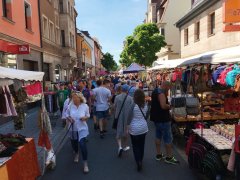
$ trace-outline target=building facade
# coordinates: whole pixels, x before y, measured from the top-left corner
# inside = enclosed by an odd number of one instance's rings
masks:
[[[50,0],[41,0],[40,3],[41,26],[41,36],[42,40],[43,56],[43,70],[45,73],[45,80],[50,81],[60,81],[64,79],[64,74],[62,58],[63,59],[62,53],[61,38],[60,33],[61,35],[60,24],[60,19],[59,2],[56,0],[48,1]]]
[[[164,0],[157,4],[156,12],[157,16],[157,24],[159,28],[160,32],[161,35],[165,37],[165,40],[167,44],[166,47],[162,48],[160,52],[157,53],[158,59],[158,61],[162,61],[180,58],[180,47],[181,49],[180,41],[180,37],[179,30],[175,25],[175,24],[179,19],[179,17],[183,17],[191,8],[191,2],[189,1],[169,0]],[[177,8],[178,6],[177,11],[176,10],[176,6]]]
[[[181,57],[186,58],[203,53],[210,51],[222,49],[236,46],[240,44],[240,31],[225,32],[225,28],[226,24],[224,22],[225,16],[226,14],[224,10],[224,0],[193,0],[192,3],[192,9],[175,24],[180,29],[181,39]],[[228,2],[233,0],[227,0]]]
[[[2,17],[0,19],[0,65],[7,67],[35,71],[41,71],[42,69],[41,41],[40,36],[39,10],[38,1],[34,0],[3,0],[0,4],[0,13]],[[20,52],[19,45],[24,45],[22,50],[26,50],[25,54]],[[13,46],[18,48],[14,51],[10,50]]]
[[[146,23],[157,23],[157,8],[161,2],[163,0],[147,0],[147,10],[146,17],[144,21]]]
[[[59,13],[60,22],[59,20],[60,28],[60,40],[62,48],[62,67],[64,71],[63,77],[64,75],[64,80],[69,80],[72,76],[72,70],[77,63],[76,39],[76,21],[77,13],[74,7],[75,5],[75,1],[73,0],[58,0],[59,4],[59,9],[60,15]]]
[[[102,54],[102,48],[97,38],[94,38],[94,46],[95,62],[95,71],[97,76],[101,70],[101,60],[103,55]]]

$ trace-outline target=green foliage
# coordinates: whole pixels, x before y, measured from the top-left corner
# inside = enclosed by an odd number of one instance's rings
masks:
[[[107,53],[104,54],[102,59],[101,62],[101,63],[106,70],[109,71],[116,71],[118,67],[117,63],[114,61],[113,56],[112,54],[111,56],[111,54],[107,52]]]
[[[164,37],[159,34],[159,30],[156,24],[150,23],[148,24],[143,24],[136,27],[134,31],[132,36],[129,36],[126,38],[124,48],[120,56],[120,63],[124,65],[124,66],[128,66],[132,63],[135,62],[139,64],[147,66],[151,66],[152,64],[157,58],[155,54],[160,51],[162,47],[166,46],[166,41],[165,43]]]

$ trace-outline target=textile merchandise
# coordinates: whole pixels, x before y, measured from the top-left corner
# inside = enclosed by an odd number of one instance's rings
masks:
[[[9,89],[8,86],[3,86],[5,87],[0,87],[0,99],[1,97],[0,102],[1,102],[0,105],[1,109],[0,111],[0,115],[2,115],[6,117],[7,116],[17,116],[17,113],[15,107],[13,103],[13,99]]]

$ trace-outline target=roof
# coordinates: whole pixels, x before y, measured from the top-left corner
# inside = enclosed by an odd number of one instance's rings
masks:
[[[124,74],[131,73],[135,73],[141,71],[145,71],[145,69],[140,66],[140,65],[136,63],[132,63],[128,68],[123,71]]]

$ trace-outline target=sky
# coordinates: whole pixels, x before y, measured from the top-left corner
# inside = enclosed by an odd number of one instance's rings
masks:
[[[142,24],[145,18],[145,14],[147,10],[147,0],[75,0],[76,8],[78,13],[77,22],[77,28],[81,30],[87,30],[92,37],[97,37],[102,47],[104,53],[108,52],[114,55],[114,59],[117,63],[120,57],[119,56],[122,50],[123,46],[123,42],[127,36],[132,34],[133,31],[136,26]]]

